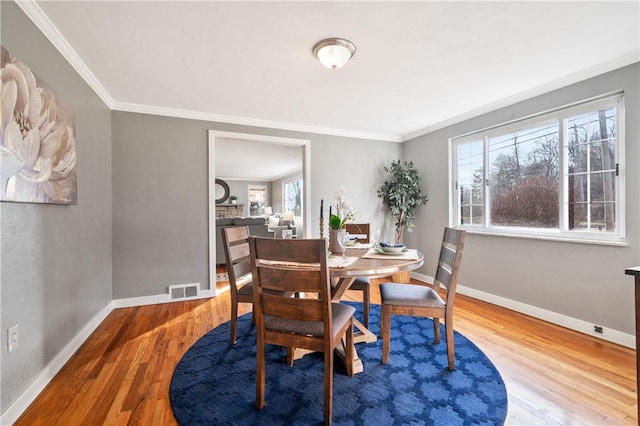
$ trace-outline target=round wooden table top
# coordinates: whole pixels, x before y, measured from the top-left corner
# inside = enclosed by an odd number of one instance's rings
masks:
[[[359,257],[356,261],[347,267],[341,268],[330,268],[330,275],[332,278],[351,277],[358,277],[363,276],[375,278],[388,276],[402,272],[416,269],[423,265],[424,261],[423,253],[417,252],[418,256],[417,260],[398,259],[391,256],[387,259],[375,259],[361,258],[369,251],[365,249],[347,249],[346,256]]]

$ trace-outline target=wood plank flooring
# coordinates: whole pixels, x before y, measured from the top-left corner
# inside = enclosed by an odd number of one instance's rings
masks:
[[[218,283],[219,296],[213,299],[182,302],[114,310],[104,321],[17,422],[16,425],[175,425],[168,398],[170,380],[176,364],[187,349],[206,332],[230,318],[227,283]],[[637,425],[635,351],[580,334],[521,314],[464,296],[457,296],[455,312],[455,328],[482,349],[498,368],[507,386],[509,405],[506,425]],[[378,280],[373,280],[372,301],[379,304]],[[242,312],[248,312],[249,305],[241,305]],[[347,300],[358,295],[347,293]]]

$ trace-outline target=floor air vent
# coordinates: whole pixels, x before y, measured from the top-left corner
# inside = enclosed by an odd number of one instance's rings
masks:
[[[191,283],[191,284],[170,285],[169,290],[170,300],[181,300],[197,298],[199,295],[199,283]]]

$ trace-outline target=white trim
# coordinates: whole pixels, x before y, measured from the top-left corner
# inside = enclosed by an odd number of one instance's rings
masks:
[[[291,123],[245,117],[195,111],[119,102],[115,102],[112,107],[113,110],[127,112],[131,112],[190,119],[243,125],[274,129],[285,130],[345,137],[401,143],[403,141],[401,136],[353,131],[347,130]]]
[[[20,417],[29,406],[39,395],[54,377],[102,322],[103,322],[113,309],[113,303],[110,303],[94,316],[77,334],[41,371],[29,386],[7,409],[0,418],[0,425],[11,425]]]
[[[634,335],[629,334],[605,327],[603,327],[604,331],[602,334],[594,332],[595,324],[534,306],[478,290],[458,284],[458,293],[527,315],[575,331],[610,342],[634,349],[636,341]],[[427,283],[433,283],[433,277],[417,273],[412,271],[411,276],[415,279]]]
[[[27,16],[54,46],[76,71],[80,76],[92,89],[109,108],[113,109],[115,102],[102,84],[93,73],[46,15],[35,1],[31,0],[16,0],[17,4]]]
[[[449,119],[432,125],[419,130],[402,135],[402,142],[407,141],[474,118],[533,98],[553,91],[624,67],[640,61],[640,53],[634,52],[610,61],[573,74],[537,87],[503,99]]]
[[[401,143],[496,110],[611,71],[640,61],[640,53],[634,52],[540,86],[467,112],[424,128],[401,135],[393,135],[362,132],[250,118],[159,107],[115,101],[88,67],[34,0],[16,0],[17,4],[31,20],[111,110],[202,120],[296,131],[363,139],[376,140]]]
[[[589,322],[578,319],[530,305],[467,287],[458,285],[459,293],[474,298],[506,308],[523,314],[555,324],[581,333],[617,344],[635,349],[635,335],[625,333],[605,327],[604,328],[604,334],[594,333],[594,324]]]
[[[304,176],[303,183],[303,194],[304,198],[303,203],[303,221],[304,225],[303,236],[307,235],[311,235],[310,212],[311,194],[311,160],[311,141],[307,139],[303,139],[282,137],[213,130],[209,130],[208,137],[208,215],[209,227],[208,231],[209,251],[209,281],[212,294],[215,297],[216,257],[216,240],[215,231],[216,227],[215,206],[215,185],[211,184],[215,181],[216,176],[215,169],[215,146],[217,138],[234,139],[246,140],[260,142],[299,146],[303,148],[303,166],[301,174]]]
[[[213,297],[209,289],[199,290],[199,296],[195,298],[171,300],[169,294],[165,294],[119,299],[115,299],[91,319],[48,365],[44,367],[31,384],[9,407],[0,417],[0,425],[12,425],[34,401],[55,376],[114,309],[166,303],[182,302],[186,300],[205,299]]]

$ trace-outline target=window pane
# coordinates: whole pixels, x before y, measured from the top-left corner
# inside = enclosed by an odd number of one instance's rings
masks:
[[[479,206],[473,206],[472,209],[472,224],[477,225],[482,225],[483,223],[483,207]]]
[[[471,207],[469,206],[461,206],[460,211],[460,223],[464,225],[468,225],[471,224]]]
[[[552,124],[522,129],[517,132],[494,137],[489,140],[490,160],[491,214],[491,225],[545,228],[557,228],[559,224],[558,196],[559,172],[559,148],[558,144],[559,128],[557,122]]]
[[[587,207],[586,203],[569,203],[569,230],[581,230],[588,228],[588,224]]]
[[[463,185],[465,186],[460,186],[460,201],[461,205],[469,205],[471,202],[471,194],[472,190],[471,186],[467,185]]]
[[[613,106],[569,118],[569,136],[568,149],[569,159],[568,179],[569,185],[568,204],[570,221],[569,229],[592,231],[600,231],[615,232],[616,228],[615,219],[615,167],[615,138],[616,110]]]
[[[460,217],[459,219],[461,224],[482,224],[483,198],[484,200],[483,189],[483,141],[480,140],[472,142],[457,145],[457,169],[458,197],[460,209]]]

